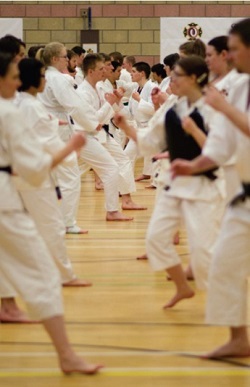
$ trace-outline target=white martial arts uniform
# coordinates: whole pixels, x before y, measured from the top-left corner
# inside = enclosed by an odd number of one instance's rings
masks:
[[[167,77],[163,79],[159,86],[159,87],[162,92],[166,92],[166,91],[168,88],[170,84],[171,79],[169,78],[171,77]]]
[[[77,84],[78,87],[81,83],[82,83],[84,79],[84,75],[82,70],[80,66],[79,68],[77,65],[76,70],[76,74],[74,79],[76,84]]]
[[[52,259],[42,238],[39,234],[33,221],[28,214],[24,211],[22,202],[15,188],[10,174],[0,171],[0,255],[0,272],[25,301],[34,319],[42,320],[63,314],[60,283],[58,271]],[[8,100],[0,99],[0,167],[11,166],[16,173],[32,184],[39,186],[46,177],[50,169],[51,161],[51,156],[44,153],[32,130],[25,125],[25,116]]]
[[[56,116],[59,120],[68,121],[68,125],[61,125],[59,128],[59,133],[62,140],[66,142],[72,135],[74,130],[73,120],[71,123],[71,117],[83,128],[87,131],[92,131],[96,122],[95,117],[91,115],[92,112],[83,104],[80,98],[77,94],[70,81],[66,76],[50,65],[46,71],[46,85],[44,91],[37,96],[47,109],[47,111]],[[80,196],[80,173],[77,161],[77,156],[74,154],[75,161],[71,166],[67,165],[59,165],[56,169],[56,174],[62,193],[64,199],[61,204],[60,208],[62,212],[66,227],[70,227],[75,226]]]
[[[236,157],[234,154],[223,166],[226,188],[227,195],[226,202],[229,203],[236,194],[238,192],[240,184],[240,180],[235,166],[236,162]],[[231,89],[234,88],[237,83],[240,82],[242,77],[245,77],[245,75],[239,74],[234,68],[221,80],[215,84],[215,87],[223,93],[225,94],[226,99]],[[218,123],[216,122],[217,118],[215,114],[214,121],[210,123],[211,131],[210,135],[214,135],[218,136],[224,134],[220,127],[221,122],[220,117]]]
[[[247,278],[250,273],[250,197],[249,197],[233,206],[229,206],[226,212],[212,261],[209,276],[209,281],[206,318],[207,323],[235,327],[245,326],[247,323]],[[237,169],[242,183],[250,184],[250,138],[245,135],[236,128],[231,122],[221,115],[221,126],[224,135],[217,138],[213,137],[209,138],[203,150],[203,154],[211,159],[218,165],[223,165],[236,151]],[[242,111],[246,111],[248,96],[249,76],[245,77],[229,93],[228,100],[236,107]]]
[[[106,133],[104,129],[102,129],[97,133],[96,131],[88,134],[88,140],[86,145],[81,151],[81,158],[94,169],[104,184],[105,202],[106,211],[117,211],[119,202],[118,197],[118,192],[125,194],[131,193],[135,191],[135,184],[133,178],[131,162],[124,152],[121,147],[111,136]],[[98,94],[97,90],[92,87],[89,82],[85,79],[83,83],[79,87],[77,91],[82,100],[82,105],[88,105],[93,111],[98,121],[101,125],[107,124],[114,115],[114,111],[111,105],[107,102],[102,102],[102,97]]]
[[[150,156],[151,160],[156,154],[161,153],[166,150],[165,118],[167,111],[177,102],[178,98],[176,95],[172,94],[168,98],[155,113],[148,123],[148,128],[145,130],[137,133],[137,140],[138,152],[141,154],[147,154]],[[153,163],[152,172],[153,170],[152,179],[152,184],[157,187],[157,197],[161,189],[169,184],[170,180],[169,171],[170,167],[170,163],[168,159],[161,159]]]
[[[150,80],[145,83],[140,94],[140,101],[138,102],[131,97],[129,101],[129,107],[130,119],[134,121],[137,128],[138,132],[143,132],[147,128],[148,122],[151,119],[155,112],[151,97],[151,92],[156,85]],[[136,159],[141,156],[138,152],[138,149],[134,141],[130,139],[125,149],[125,152],[129,157],[134,167]],[[151,175],[152,171],[152,162],[150,157],[146,156],[144,159],[143,175]]]
[[[25,182],[20,176],[15,178],[16,187],[22,198],[25,207],[35,222],[38,230],[45,241],[52,257],[54,258],[61,275],[61,279],[62,283],[67,283],[75,278],[70,260],[67,253],[64,237],[65,237],[65,227],[55,191],[55,185],[51,174],[38,189]],[[22,91],[18,100],[19,106],[25,116],[26,122],[34,131],[42,145],[46,153],[53,154],[65,146],[64,142],[60,138],[58,132],[58,119],[50,115],[40,101],[35,97]],[[71,155],[63,162],[66,166],[72,163]]]
[[[148,228],[146,240],[146,250],[151,264],[154,270],[164,270],[182,263],[173,245],[173,237],[178,230],[182,219],[184,220],[187,231],[190,249],[192,267],[196,281],[197,287],[201,289],[206,289],[209,264],[220,225],[223,208],[223,199],[224,191],[219,177],[214,181],[209,180],[206,176],[196,176],[178,177],[170,182],[168,190],[163,189],[160,193]],[[189,115],[196,107],[207,125],[212,110],[208,108],[201,99],[188,108],[186,99],[183,98],[178,101],[177,105],[184,116]],[[167,145],[165,137],[165,130],[158,128],[158,136],[154,135],[151,140],[152,146],[159,151],[165,150]],[[146,149],[150,150],[150,137],[148,135],[144,150],[146,154]]]

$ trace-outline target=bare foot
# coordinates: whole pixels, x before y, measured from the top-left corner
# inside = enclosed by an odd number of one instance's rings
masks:
[[[232,340],[220,347],[219,347],[213,351],[212,351],[207,354],[201,356],[201,358],[206,359],[218,358],[227,357],[250,357],[250,348],[248,343],[244,341],[245,342],[238,340]]]
[[[122,204],[122,209],[125,210],[147,210],[147,207],[143,206],[141,206],[135,203],[131,200],[127,200],[129,201],[123,201]]]
[[[104,190],[104,186],[102,182],[103,181],[95,181],[95,189],[98,190]]]
[[[63,283],[63,287],[87,287],[92,286],[92,283],[86,280],[83,280],[81,279],[76,278],[66,283]]]
[[[69,358],[65,359],[60,359],[60,364],[62,371],[66,374],[76,373],[80,373],[90,375],[96,374],[97,373],[99,369],[103,368],[103,365],[99,364],[91,364],[87,363],[81,358],[74,354],[74,355]]]
[[[137,182],[145,180],[149,180],[151,177],[150,175],[145,175],[143,174],[141,175],[136,178],[135,179],[136,183]]]
[[[17,310],[8,310],[10,311],[2,310],[0,312],[0,322],[3,323],[25,323],[29,324],[34,323],[39,323],[39,321],[31,320],[26,313],[19,309]]]
[[[174,234],[173,243],[175,245],[179,245],[179,232],[176,232],[175,236]]]
[[[191,281],[195,280],[194,279],[193,271],[191,265],[190,263],[186,269],[185,273],[186,277],[187,280]]]
[[[145,189],[156,189],[157,187],[151,184],[152,185],[146,186],[145,185]]]
[[[136,259],[139,260],[148,260],[147,254],[145,253],[142,255],[137,257]]]
[[[106,220],[109,221],[131,221],[135,218],[132,217],[128,217],[124,215],[120,212],[119,211],[116,211],[112,212],[107,212],[106,216]]]
[[[87,234],[88,232],[88,230],[81,229],[79,226],[75,225],[74,226],[66,227],[66,234]]]
[[[171,308],[172,307],[182,300],[185,299],[191,298],[195,295],[194,291],[190,288],[184,291],[180,292],[177,292],[175,296],[165,305],[164,304],[163,309]]]
[[[194,277],[192,276],[190,276],[186,273],[185,272],[186,276],[186,280],[189,281],[194,281]],[[167,281],[172,281],[172,279],[170,275],[167,275],[166,277]]]

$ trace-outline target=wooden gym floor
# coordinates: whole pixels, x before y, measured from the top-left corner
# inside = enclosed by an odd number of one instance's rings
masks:
[[[63,289],[65,305],[65,318],[68,332],[75,349],[90,361],[104,363],[105,367],[97,376],[86,376],[78,375],[64,376],[59,370],[54,350],[41,324],[33,325],[1,324],[0,329],[0,387],[73,387],[77,386],[94,387],[134,387],[140,385],[144,387],[168,386],[173,387],[201,387],[214,386],[241,387],[250,385],[250,359],[233,359],[222,361],[200,360],[199,355],[223,343],[227,339],[228,333],[227,328],[209,327],[204,324],[204,313],[205,295],[198,292],[195,298],[181,302],[173,310],[163,310],[162,306],[170,299],[174,292],[173,284],[165,279],[165,273],[153,273],[147,261],[138,261],[134,258],[144,252],[144,236],[154,203],[155,191],[145,189],[147,182],[137,183],[137,193],[133,196],[137,202],[148,206],[148,211],[133,211],[134,222],[105,222],[103,192],[95,192],[93,182],[93,175],[90,171],[82,180],[82,192],[78,223],[82,227],[89,229],[89,234],[81,236],[67,236],[67,244],[75,271],[79,277],[86,278],[93,282],[93,287],[85,288]],[[188,260],[188,251],[185,231],[181,230],[180,244],[177,249],[186,265]]]

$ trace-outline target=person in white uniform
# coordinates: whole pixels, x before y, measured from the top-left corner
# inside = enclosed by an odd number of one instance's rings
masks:
[[[145,62],[137,62],[133,67],[131,75],[132,75],[132,81],[137,83],[139,86],[132,94],[130,98],[128,107],[130,115],[130,119],[135,121],[136,126],[137,124],[138,131],[143,131],[147,126],[149,120],[151,119],[155,112],[151,97],[152,90],[156,85],[149,79],[150,75],[150,66]],[[150,157],[144,157],[144,165],[143,169],[142,174],[136,177],[135,181],[139,181],[147,179],[150,179],[152,171],[152,162]],[[137,158],[139,157],[138,150],[135,143],[130,139],[125,150],[134,166]]]
[[[60,162],[71,152],[84,144],[85,138],[79,134],[74,137],[58,152],[53,156],[45,153],[34,135],[33,131],[25,123],[25,117],[13,104],[11,100],[14,96],[16,88],[20,85],[17,66],[12,60],[11,56],[0,53],[0,140],[0,213],[0,273],[21,296],[25,301],[34,318],[41,320],[56,349],[61,370],[66,373],[76,372],[85,373],[96,373],[101,366],[88,364],[75,353],[67,337],[63,316],[63,308],[61,294],[61,289],[58,272],[44,242],[37,231],[35,224],[24,209],[20,198],[12,182],[12,171],[21,176],[31,184],[39,186],[47,176],[48,172]]]
[[[163,64],[159,63],[157,63],[151,67],[151,76],[153,83],[154,81],[161,91],[165,92],[169,85],[169,80],[166,74],[166,72]]]
[[[87,164],[93,168],[101,179],[104,185],[106,216],[106,220],[131,220],[131,217],[127,217],[118,211],[119,202],[118,193],[120,192],[122,200],[122,209],[127,210],[140,210],[145,208],[134,203],[131,197],[131,193],[136,190],[133,175],[131,163],[129,159],[119,144],[114,139],[112,133],[109,133],[109,129],[108,125],[110,120],[114,115],[114,110],[112,106],[116,103],[117,97],[111,93],[100,95],[97,90],[97,83],[104,78],[104,64],[101,57],[96,54],[89,54],[85,57],[84,66],[85,81],[78,87],[77,92],[82,99],[82,103],[92,109],[101,128],[98,132],[88,133],[88,143],[81,153],[81,157]]]
[[[166,304],[165,308],[172,307],[182,299],[194,297],[194,292],[187,282],[185,273],[182,268],[181,261],[173,245],[173,238],[180,225],[180,220],[184,220],[187,231],[191,257],[197,287],[202,290],[206,290],[208,273],[211,257],[219,229],[224,204],[223,200],[224,192],[221,186],[220,178],[216,176],[216,172],[211,170],[205,175],[198,175],[194,177],[182,178],[171,181],[160,194],[158,199],[147,231],[146,244],[147,255],[154,270],[166,270],[175,283],[177,290],[175,296]],[[176,65],[172,76],[179,96],[183,97],[167,112],[165,120],[165,131],[153,141],[147,141],[144,146],[149,149],[156,144],[162,144],[162,151],[168,147],[171,162],[181,154],[187,159],[195,158],[201,151],[202,144],[183,130],[181,120],[185,117],[189,116],[195,121],[197,125],[206,135],[212,110],[205,105],[202,96],[202,89],[208,81],[208,69],[203,59],[196,56],[181,59]]]
[[[215,89],[208,90],[207,102],[222,111],[225,109],[226,116],[232,118],[230,122],[226,117],[221,115],[220,119],[224,133],[223,141],[216,141],[215,137],[209,142],[209,137],[202,156],[191,162],[176,160],[172,167],[174,176],[179,175],[196,173],[216,165],[221,165],[236,152],[237,156],[237,166],[242,185],[240,192],[233,200],[227,210],[211,265],[209,280],[206,320],[210,324],[230,326],[230,335],[229,342],[203,356],[207,358],[240,357],[250,356],[250,344],[247,329],[247,278],[250,273],[250,237],[250,129],[249,120],[250,90],[249,86],[250,64],[250,20],[249,18],[232,25],[229,36],[229,46],[232,58],[237,69],[248,74],[247,79],[243,79],[230,91],[227,102],[223,102],[222,97]],[[231,105],[232,112],[228,111]]]
[[[228,45],[228,36],[218,36],[209,41],[206,48],[206,62],[210,71],[210,76],[211,80],[210,85],[213,84],[226,98],[231,88],[233,88],[241,76],[233,67]],[[229,203],[236,194],[239,188],[240,182],[235,166],[236,161],[234,156],[223,166],[223,168],[225,179],[227,195],[226,203]],[[214,125],[213,130],[213,134],[217,133],[217,136],[220,135],[220,127]]]
[[[38,230],[44,239],[53,258],[54,258],[60,273],[63,286],[90,286],[91,282],[78,279],[74,273],[67,251],[65,243],[65,228],[56,193],[56,188],[59,195],[57,186],[51,173],[40,188],[33,187],[24,181],[19,176],[15,179],[16,187],[21,196],[25,207],[32,217],[36,224]],[[22,84],[18,91],[21,91],[18,101],[18,105],[22,111],[26,118],[26,122],[34,131],[47,153],[53,154],[64,147],[64,142],[60,139],[58,131],[58,119],[49,115],[42,103],[36,97],[39,92],[43,92],[45,85],[45,69],[42,63],[35,59],[23,59],[19,64],[20,77]],[[64,162],[67,165],[72,163],[72,158],[68,157]]]
[[[83,82],[84,78],[84,75],[82,69],[82,63],[83,63],[86,51],[80,46],[75,46],[71,49],[77,56],[77,63],[75,79],[76,84],[79,85]]]
[[[62,43],[52,42],[45,46],[43,53],[43,59],[46,66],[48,66],[45,74],[46,80],[46,85],[43,93],[39,93],[38,97],[49,113],[55,116],[60,120],[69,122],[68,124],[59,126],[59,133],[62,140],[67,141],[72,135],[74,131],[74,120],[83,128],[87,131],[95,131],[98,125],[95,117],[87,107],[83,105],[80,98],[73,87],[70,81],[62,73],[67,66],[68,62],[66,47]],[[56,175],[62,192],[63,200],[60,207],[63,215],[67,233],[80,234],[85,232],[76,224],[76,218],[79,204],[81,183],[80,178],[80,173],[76,155],[72,155],[73,160],[71,166],[61,165],[56,169]]]

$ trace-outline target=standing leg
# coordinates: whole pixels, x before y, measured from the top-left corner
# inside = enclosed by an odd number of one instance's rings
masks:
[[[207,290],[208,274],[213,252],[218,235],[221,223],[221,214],[220,207],[224,207],[224,203],[219,195],[211,201],[189,200],[182,201],[182,208],[184,216],[184,220],[186,225],[188,238],[190,249],[191,263],[197,287],[202,290]]]
[[[63,217],[66,228],[70,231],[70,228],[74,228],[76,225],[76,220],[78,209],[80,197],[81,184],[79,167],[78,167],[76,154],[73,152],[70,156],[72,159],[72,165],[66,165],[62,164],[56,167],[55,171],[62,194],[62,199],[60,207]]]
[[[143,210],[147,207],[138,205],[132,201],[131,193],[136,191],[136,187],[135,185],[131,162],[129,158],[125,153],[119,144],[111,137],[110,137],[104,145],[113,158],[116,162],[119,168],[119,177],[118,186],[119,192],[122,197],[122,209],[127,210]]]
[[[59,270],[61,278],[61,283],[65,286],[90,286],[91,284],[89,281],[77,279],[76,275],[74,274],[71,262],[68,256],[65,240],[65,228],[59,206],[55,191],[52,187],[47,189],[39,189],[21,190],[20,193],[25,207],[33,219],[40,234],[44,240]]]
[[[116,162],[103,145],[99,143],[97,139],[91,136],[88,136],[88,140],[86,144],[81,151],[81,158],[93,168],[101,179],[104,185],[105,203],[105,207],[107,212],[106,216],[106,220],[115,221],[128,221],[134,218],[124,216],[123,214],[118,211],[119,205],[118,189],[119,177],[119,168]]]
[[[146,239],[146,249],[147,255],[154,270],[166,270],[172,278],[176,286],[176,295],[163,307],[171,307],[181,300],[187,298],[193,297],[194,293],[192,289],[187,283],[184,272],[181,265],[181,261],[173,245],[173,238],[177,230],[178,230],[181,217],[181,199],[170,197],[166,191],[162,190],[158,197],[152,217],[149,224]]]
[[[234,207],[229,207],[224,218],[220,234],[216,245],[209,275],[209,280],[206,315],[206,322],[210,324],[223,325],[230,327],[231,336],[229,342],[209,353],[206,357],[241,356],[250,356],[250,346],[247,334],[247,278],[250,273],[250,211],[238,205]]]
[[[102,366],[98,365],[89,365],[74,353],[67,339],[63,317],[63,310],[59,277],[58,272],[44,242],[37,231],[34,222],[25,212],[14,212],[1,213],[0,222],[0,268],[10,283],[23,298],[35,318],[42,321],[54,344],[58,354],[60,364],[62,371],[67,372],[94,373]]]

